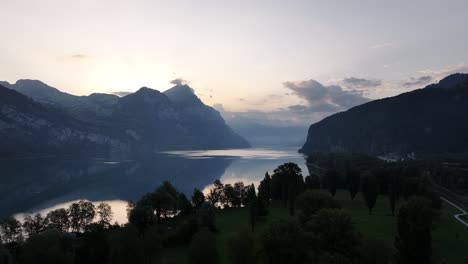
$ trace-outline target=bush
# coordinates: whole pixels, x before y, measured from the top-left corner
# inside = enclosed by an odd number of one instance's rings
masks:
[[[230,259],[232,264],[252,264],[257,262],[256,252],[255,247],[255,242],[251,232],[245,230],[240,232],[239,232],[233,236],[228,240],[228,251]]]
[[[332,198],[330,194],[314,191],[307,190],[297,197],[297,207],[300,212],[298,216],[301,223],[303,224],[310,220],[314,214],[318,211],[322,209],[328,208],[332,209],[341,207],[337,201]]]
[[[212,232],[208,228],[204,228],[194,236],[191,243],[189,252],[190,256],[190,263],[197,264],[214,264],[219,263],[219,254],[218,249],[216,245],[216,238]]]

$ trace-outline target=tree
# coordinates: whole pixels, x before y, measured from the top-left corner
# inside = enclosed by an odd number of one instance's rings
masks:
[[[347,177],[347,183],[348,189],[350,193],[351,200],[355,200],[354,199],[356,195],[359,191],[360,183],[360,174],[358,170],[352,169],[348,169],[346,173]]]
[[[325,179],[326,185],[329,191],[333,197],[336,195],[336,191],[338,187],[339,183],[339,173],[337,170],[331,169],[332,170],[327,170],[325,174]]]
[[[274,173],[271,178],[271,195],[272,199],[280,200],[284,202],[285,206],[294,204],[290,201],[293,201],[298,193],[302,191],[304,182],[303,181],[302,172],[300,168],[297,164],[293,163],[286,163],[279,166],[274,170]]]
[[[197,210],[205,201],[205,197],[203,193],[198,189],[194,189],[192,197],[192,203]]]
[[[210,230],[204,228],[195,234],[190,245],[189,253],[190,257],[190,263],[195,264],[215,264],[219,263],[219,254],[216,241],[216,238]]]
[[[100,203],[97,208],[97,212],[99,219],[99,223],[100,223],[107,227],[109,227],[113,217],[113,213],[110,205],[106,203]]]
[[[89,224],[93,221],[96,214],[95,207],[92,202],[81,200],[78,202],[72,203],[69,207],[68,211],[70,219],[70,226],[74,232],[80,232]]]
[[[307,190],[298,196],[296,203],[298,208],[300,212],[299,215],[299,219],[302,224],[304,224],[310,220],[313,216],[317,212],[322,209],[328,208],[329,209],[336,209],[341,208],[340,204],[335,200],[333,198],[330,194],[325,193],[316,191]]]
[[[224,207],[228,207],[233,206],[231,207],[236,207],[240,206],[241,201],[240,200],[239,195],[236,194],[236,190],[234,188],[231,184],[226,184],[224,185],[223,196],[225,197],[224,202]]]
[[[150,227],[146,230],[145,231],[143,235],[143,247],[145,262],[150,264],[155,262],[157,260],[161,253],[162,247],[162,240],[160,232],[158,226],[153,226],[151,227]]]
[[[432,263],[432,234],[433,222],[436,216],[435,212],[431,207],[431,202],[425,198],[416,196],[416,197],[410,199],[400,207],[397,220],[397,236],[395,239],[395,246],[397,250],[397,263],[401,264],[418,263]]]
[[[215,207],[219,205],[217,204],[224,204],[225,197],[224,196],[224,186],[219,179],[213,183],[213,187],[210,191],[209,196],[208,194],[208,199]]]
[[[129,212],[128,217],[129,223],[133,226],[141,233],[149,226],[153,224],[154,222],[154,212],[153,208],[149,205],[148,205],[137,203]]]
[[[361,249],[361,258],[359,263],[366,264],[389,264],[392,258],[391,254],[392,250],[388,246],[387,244],[382,241],[375,239],[367,239],[363,241]]]
[[[364,198],[365,203],[369,211],[369,214],[372,214],[372,210],[376,202],[379,191],[379,184],[377,179],[372,174],[368,174],[363,176],[361,180],[362,184],[362,194]]]
[[[244,183],[242,182],[237,182],[235,183],[234,184],[234,189],[236,197],[234,201],[234,202],[233,206],[238,207],[239,207],[242,205],[246,205],[247,197],[247,190],[248,186],[244,186]]]
[[[29,238],[32,234],[37,234],[42,232],[46,229],[47,225],[47,219],[44,219],[41,214],[35,214],[34,216],[28,215],[24,217],[22,226],[24,231],[25,231]]]
[[[358,247],[360,242],[360,238],[354,227],[350,216],[339,209],[320,209],[306,225],[306,230],[312,232],[314,236],[313,236],[315,248],[319,254],[323,254],[325,252],[342,255],[347,258],[350,262],[358,256]]]
[[[109,263],[116,264],[125,264],[132,263],[137,264],[144,263],[145,256],[144,255],[144,249],[142,241],[139,236],[138,232],[136,228],[132,226],[130,226],[123,228],[114,230],[110,232],[109,239]]]
[[[151,200],[151,204],[156,213],[156,219],[159,224],[161,217],[166,218],[170,215],[175,215],[177,210],[179,194],[176,190],[172,185],[172,184],[167,181],[165,181],[152,193],[149,194],[149,199]]]
[[[251,228],[252,232],[254,231],[257,215],[257,198],[254,184],[252,184],[248,191],[249,207],[249,212]]]
[[[56,229],[63,232],[67,232],[68,231],[70,227],[70,223],[67,210],[63,208],[61,208],[49,212],[46,217],[48,225],[48,228],[51,228]]]
[[[313,190],[320,189],[320,179],[318,175],[314,174],[307,176],[304,179],[304,188],[307,190]]]
[[[257,259],[255,247],[255,241],[253,237],[251,232],[246,230],[239,232],[235,233],[228,241],[227,246],[228,244],[228,253],[232,264],[252,264],[257,263]]]
[[[180,213],[180,215],[189,215],[193,213],[194,211],[194,207],[193,209],[192,205],[188,199],[183,193],[179,193],[178,204],[177,208],[178,206]]]
[[[200,226],[209,228],[212,231],[217,231],[217,229],[215,223],[215,208],[211,203],[205,202],[200,207],[197,212],[197,218]]]
[[[275,221],[265,228],[260,237],[261,250],[264,259],[264,263],[271,264],[279,264],[288,263],[293,264],[302,263],[307,253],[306,243],[303,231],[295,221],[291,220],[282,220],[280,221]]]
[[[392,175],[390,179],[389,186],[389,197],[390,207],[392,214],[393,216],[395,212],[396,205],[399,199],[399,191],[398,176],[396,175]]]
[[[267,203],[268,204],[271,198],[271,178],[268,172],[266,172],[265,175],[264,179],[261,181],[260,182],[258,189],[258,196],[263,198]]]
[[[61,263],[65,264],[69,263],[73,263],[73,247],[72,238],[69,234],[63,233],[58,230],[51,229],[42,233],[31,236],[24,244],[21,249],[21,252],[19,257],[20,261],[19,262],[24,264],[47,263]]]
[[[10,216],[0,220],[0,232],[3,242],[9,244],[7,243],[17,242],[21,241],[23,239],[22,234],[21,224],[18,220],[13,217]]]

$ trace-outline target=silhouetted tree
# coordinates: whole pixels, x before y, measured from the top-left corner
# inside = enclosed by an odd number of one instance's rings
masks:
[[[297,164],[293,163],[286,163],[279,166],[274,170],[274,173],[271,178],[271,196],[273,199],[282,200],[285,206],[293,204],[294,199],[297,194],[303,189],[303,179],[300,168]]]
[[[47,220],[43,218],[41,214],[35,214],[34,216],[28,215],[24,217],[22,226],[24,231],[27,235],[29,237],[34,234],[37,234],[42,232],[46,229],[47,225]]]
[[[217,231],[217,229],[215,223],[215,208],[211,203],[205,202],[200,207],[197,211],[197,217],[199,224],[199,226],[208,228],[212,231]]]
[[[224,186],[218,178],[213,184],[213,188],[211,189],[209,194],[207,198],[215,207],[219,205],[217,204],[224,204]]]
[[[217,245],[216,238],[210,230],[204,228],[197,233],[193,238],[191,243],[189,252],[190,256],[190,263],[195,264],[215,264],[219,263],[219,255]]]
[[[360,241],[359,236],[355,229],[350,216],[344,212],[338,209],[321,209],[311,218],[313,219],[306,224],[306,230],[312,232],[314,236],[313,235],[314,244],[319,248],[314,248],[321,254],[327,252],[333,254],[338,254],[347,258],[350,262],[358,256],[358,248]]]
[[[282,264],[287,263],[294,264],[303,263],[305,257],[307,253],[306,243],[303,231],[295,221],[291,220],[282,220],[273,222],[264,229],[260,237],[261,251],[264,258],[264,263],[271,264]]]
[[[236,191],[232,185],[230,184],[225,184],[224,187],[223,191],[224,201],[224,207],[229,207],[234,206],[232,207],[237,207],[238,203],[240,206],[240,198],[238,201],[238,195],[236,195]]]
[[[307,176],[304,179],[304,188],[307,190],[313,190],[320,189],[320,179],[318,175],[314,174]]]
[[[356,195],[359,191],[360,183],[360,174],[358,170],[352,169],[348,169],[346,173],[347,177],[347,183],[348,189],[350,193],[351,200],[355,200],[354,199]]]
[[[97,214],[99,218],[99,223],[100,223],[107,227],[110,226],[113,216],[113,214],[112,209],[110,205],[106,203],[100,203],[97,207]]]
[[[339,183],[339,173],[338,171],[334,169],[329,169],[331,170],[326,171],[324,178],[326,183],[327,188],[333,197],[335,196]]]
[[[144,263],[145,256],[144,255],[144,249],[142,241],[139,236],[136,228],[132,226],[129,226],[124,228],[118,229],[111,231],[109,238],[109,262],[113,264],[124,264],[133,263],[137,264]]]
[[[21,225],[21,224],[18,220],[11,216],[7,217],[0,220],[0,232],[3,242],[7,244],[9,243],[16,242],[23,240]]]
[[[395,240],[395,246],[397,250],[397,254],[396,256],[398,264],[421,263],[432,263],[432,233],[433,222],[436,215],[431,207],[430,201],[421,197],[413,197],[400,207],[397,222],[397,236]]]
[[[59,230],[51,229],[42,233],[33,235],[25,242],[21,249],[21,252],[19,257],[20,263],[28,264],[45,263],[60,263],[62,264],[73,263],[73,243],[72,238],[69,234],[60,232]]]
[[[72,203],[69,207],[68,212],[70,219],[70,226],[74,232],[79,232],[84,230],[85,226],[89,224],[94,220],[96,212],[95,207],[92,203],[88,201],[81,200],[78,202]]]
[[[369,214],[372,214],[372,210],[376,202],[379,191],[379,183],[377,179],[373,175],[368,173],[369,174],[364,175],[361,180],[362,186],[362,194],[364,198],[365,203],[369,211]]]
[[[392,251],[387,244],[382,241],[374,239],[365,239],[362,244],[360,251],[361,259],[360,257],[359,263],[364,264],[389,264],[392,259]]]
[[[251,228],[252,232],[254,231],[255,227],[256,220],[257,216],[257,209],[258,211],[257,204],[257,198],[254,184],[252,184],[249,189],[248,192],[249,202],[248,207],[249,205],[249,212]]]
[[[62,231],[62,232],[66,232],[69,230],[70,226],[70,221],[68,216],[68,212],[65,208],[61,208],[49,212],[46,217],[48,225],[48,228],[56,229]]]
[[[239,207],[242,205],[246,205],[247,201],[247,190],[248,186],[244,186],[244,183],[242,182],[236,182],[235,184],[234,182],[234,187],[236,198],[235,198],[233,206],[238,207]]]
[[[150,205],[137,203],[129,212],[128,217],[129,223],[135,227],[141,233],[149,226],[153,224],[154,222],[154,211],[152,207]]]
[[[192,205],[185,195],[186,194],[180,193],[179,195],[178,204],[179,202],[178,206],[181,215],[189,215],[193,213],[194,211],[194,207],[193,209]]]
[[[319,210],[327,208],[331,209],[335,209],[340,208],[340,204],[329,194],[316,191],[307,190],[298,196],[296,203],[299,210],[299,219],[302,224],[304,224],[310,220]]]
[[[232,264],[252,264],[257,263],[257,259],[255,247],[255,241],[253,236],[251,232],[245,230],[240,232],[235,233],[227,242],[228,250],[228,254]]]
[[[205,195],[200,190],[195,188],[192,195],[192,203],[197,210],[205,201]]]
[[[271,198],[271,178],[268,172],[266,172],[265,175],[264,179],[261,181],[260,182],[258,189],[258,196],[263,198],[267,203],[268,204]]]

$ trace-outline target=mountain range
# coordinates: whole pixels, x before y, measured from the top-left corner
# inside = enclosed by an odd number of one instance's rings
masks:
[[[186,149],[213,149],[249,147],[249,143],[231,129],[217,111],[203,103],[188,85],[178,85],[162,93],[156,90],[144,87],[133,93],[123,97],[109,94],[92,94],[88,96],[77,96],[65,93],[36,80],[20,80],[13,84],[0,81],[0,155],[33,155],[56,154],[114,156],[129,156],[165,150]]]
[[[439,82],[428,86],[424,88],[401,94],[397,96],[373,101],[352,108],[347,111],[338,113],[328,117],[310,126],[305,144],[300,151],[307,154],[311,154],[315,152],[345,152],[375,154],[397,153],[401,154],[414,153],[422,154],[427,153],[455,153],[468,152],[468,74],[453,74],[443,79]]]

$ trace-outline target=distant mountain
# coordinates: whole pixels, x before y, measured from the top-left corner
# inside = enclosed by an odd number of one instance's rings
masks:
[[[447,77],[436,84],[432,84],[423,89],[416,90],[393,97],[377,100],[352,108],[348,111],[335,114],[326,118],[321,121],[310,126],[306,142],[301,151],[308,154],[315,152],[349,152],[373,154],[392,153],[443,153],[448,152],[453,153],[468,152],[468,74],[455,74]]]
[[[126,144],[119,139],[108,136],[104,130],[76,119],[64,112],[50,106],[41,104],[17,92],[4,87],[0,85],[0,154],[5,155],[24,155],[73,153],[77,155],[90,152],[98,154],[110,154],[114,152],[123,152],[127,148]]]
[[[142,88],[136,92],[120,98],[114,95],[102,94],[92,94],[88,96],[76,96],[64,93],[41,82],[29,80],[20,80],[14,84],[0,83],[0,136],[0,146],[5,146],[0,150],[0,154],[11,153],[56,153],[60,152],[77,153],[85,152],[100,155],[106,154],[133,155],[163,150],[184,149],[212,149],[249,147],[248,142],[234,132],[224,121],[217,111],[203,104],[189,86],[177,86],[164,93],[147,88]]]

